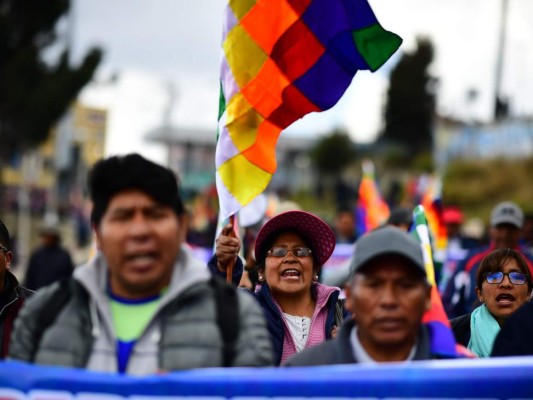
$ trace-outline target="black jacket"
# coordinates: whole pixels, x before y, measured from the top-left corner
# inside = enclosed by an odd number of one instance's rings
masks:
[[[495,340],[491,356],[520,356],[533,355],[533,303],[527,301],[506,320]]]
[[[14,321],[17,316],[20,309],[24,303],[25,299],[29,298],[33,293],[32,291],[20,286],[16,277],[11,272],[6,271],[4,286],[4,291],[0,295],[0,358],[2,359],[6,357],[8,352],[8,347]]]
[[[354,356],[350,340],[350,335],[355,323],[353,319],[347,319],[342,325],[335,339],[326,341],[319,345],[306,349],[286,361],[285,366],[311,366],[322,365],[345,364],[354,364],[358,363]],[[429,340],[429,336],[425,326],[422,326],[419,336],[418,344],[414,360],[427,360],[435,358],[430,352]]]
[[[74,270],[74,264],[68,251],[59,246],[45,246],[36,250],[31,256],[29,261],[24,284],[28,289],[37,290],[54,282],[69,278],[72,274]]]
[[[450,320],[451,327],[455,337],[457,343],[467,347],[469,342],[471,338],[471,331],[470,327],[471,317],[471,313],[458,317]]]

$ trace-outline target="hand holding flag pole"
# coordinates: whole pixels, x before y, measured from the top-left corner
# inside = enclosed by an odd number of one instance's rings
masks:
[[[235,217],[233,215],[229,217],[229,222],[223,226],[216,240],[215,252],[217,257],[217,268],[222,272],[226,271],[226,280],[228,283],[232,283],[232,279],[235,263],[241,247],[240,241],[237,237],[235,230]]]
[[[238,255],[240,249],[239,245],[235,253],[235,257],[231,259],[228,265],[228,267],[226,271],[226,279],[227,283],[232,283],[232,278],[234,266],[235,266],[236,258]],[[230,232],[229,231],[229,236],[233,238],[237,238],[236,235],[234,227],[235,227],[235,215],[231,215],[229,218],[232,228]]]

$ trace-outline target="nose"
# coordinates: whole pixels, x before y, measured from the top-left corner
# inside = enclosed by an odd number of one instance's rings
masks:
[[[512,285],[510,278],[508,274],[505,274],[501,283],[500,282],[500,286],[511,287]]]
[[[138,239],[140,238],[144,238],[148,236],[151,228],[149,222],[141,213],[135,215],[135,216],[132,220],[130,225],[128,231],[131,237]]]
[[[389,284],[384,287],[382,291],[380,299],[381,301],[381,306],[387,308],[393,308],[397,306],[398,302],[397,294],[394,285]]]
[[[294,253],[293,249],[288,249],[288,251],[286,255],[284,256],[283,261],[293,262],[296,261],[297,258]]]

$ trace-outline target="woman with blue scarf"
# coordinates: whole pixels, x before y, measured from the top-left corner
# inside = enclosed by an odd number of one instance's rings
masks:
[[[473,312],[451,320],[450,322],[457,342],[465,346],[479,357],[489,357],[496,337],[507,318],[522,305],[529,300],[533,286],[531,273],[523,256],[517,251],[510,249],[500,249],[491,253],[483,259],[477,272],[476,289],[478,299],[481,304]]]

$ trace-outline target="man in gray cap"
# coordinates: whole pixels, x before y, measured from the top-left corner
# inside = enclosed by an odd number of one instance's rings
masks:
[[[286,366],[298,366],[384,362],[395,361],[424,360],[434,358],[430,350],[430,334],[422,322],[423,313],[431,307],[430,293],[431,287],[427,280],[422,250],[420,244],[406,232],[396,227],[385,227],[367,234],[357,241],[357,250],[350,266],[350,278],[346,288],[346,300],[345,307],[352,313],[353,318],[344,322],[335,339],[305,350],[287,361]]]
[[[530,270],[533,274],[533,256],[526,247],[521,244],[521,240],[523,232],[524,214],[521,208],[516,204],[510,201],[505,201],[496,205],[491,211],[489,237],[490,235],[490,245],[473,249],[467,254],[463,261],[459,263],[456,270],[448,282],[442,298],[443,304],[450,319],[458,317],[472,312],[477,303],[477,296],[475,286],[477,271],[482,259],[495,250],[509,248],[521,252],[527,262]]]

